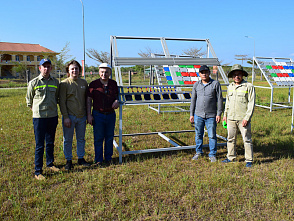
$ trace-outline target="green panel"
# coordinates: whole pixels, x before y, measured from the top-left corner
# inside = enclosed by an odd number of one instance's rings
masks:
[[[271,73],[271,76],[274,77],[278,77],[276,73]]]
[[[194,66],[192,65],[187,65],[187,68],[194,68]]]
[[[186,65],[179,65],[180,68],[186,68]]]
[[[179,81],[180,86],[181,85],[184,85],[184,81]]]
[[[181,76],[181,72],[176,72],[176,76]]]
[[[165,72],[166,77],[167,76],[171,76],[171,73],[169,72]]]
[[[268,69],[272,69],[272,66],[271,65],[267,65],[266,68]]]
[[[174,85],[173,81],[167,81],[168,83],[168,85]]]
[[[293,72],[291,73],[294,73],[294,69],[290,70]]]

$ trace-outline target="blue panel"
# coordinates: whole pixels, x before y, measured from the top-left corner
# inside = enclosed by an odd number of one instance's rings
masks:
[[[172,77],[170,76],[166,76],[167,81],[168,80],[172,80]]]
[[[294,74],[292,73],[288,73],[289,77],[294,77]]]
[[[170,71],[169,67],[164,67],[164,71]]]
[[[289,69],[289,67],[287,66],[283,66],[284,69]]]
[[[294,66],[289,66],[290,69],[294,69]]]

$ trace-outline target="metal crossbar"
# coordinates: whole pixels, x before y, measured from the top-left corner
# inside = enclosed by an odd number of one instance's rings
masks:
[[[134,65],[204,65],[215,66],[219,66],[220,64],[219,60],[216,58],[144,58],[124,57],[114,57],[113,59],[115,66]]]

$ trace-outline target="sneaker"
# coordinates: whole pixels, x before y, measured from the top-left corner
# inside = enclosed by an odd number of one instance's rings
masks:
[[[80,158],[79,160],[78,158],[78,164],[81,165],[88,167],[91,165],[87,162],[86,161],[84,158]]]
[[[47,168],[49,168],[49,169],[55,172],[59,172],[60,170],[60,169],[56,167],[54,165]]]
[[[217,161],[216,157],[212,156],[213,157],[209,157],[210,161],[212,162],[216,162]]]
[[[247,162],[245,166],[246,167],[251,168],[252,166],[252,162]]]
[[[72,160],[67,160],[65,167],[65,170],[71,170],[72,168]]]
[[[201,156],[201,154],[200,153],[196,153],[193,157],[192,160],[198,160]]]
[[[41,174],[37,175],[35,175],[35,178],[38,180],[45,180],[46,178]]]
[[[226,159],[221,162],[223,163],[227,163],[234,162],[228,159]]]

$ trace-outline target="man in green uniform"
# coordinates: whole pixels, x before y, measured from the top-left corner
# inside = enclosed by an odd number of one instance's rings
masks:
[[[234,81],[229,85],[226,97],[226,102],[223,120],[227,122],[228,137],[227,146],[228,151],[227,158],[221,162],[228,163],[234,161],[236,157],[236,140],[237,128],[239,128],[243,139],[245,151],[245,155],[246,167],[251,167],[253,160],[253,146],[251,136],[251,119],[253,114],[255,102],[255,93],[254,86],[243,79],[243,77],[247,77],[248,73],[244,71],[242,66],[238,64],[234,64],[232,68],[228,75],[228,78],[232,77]]]
[[[33,115],[33,120],[35,139],[36,144],[35,151],[35,178],[39,180],[43,180],[46,178],[42,175],[43,159],[45,145],[44,144],[46,141],[46,164],[48,168],[56,172],[60,170],[54,166],[54,144],[56,128],[58,123],[58,117],[57,106],[58,96],[59,82],[49,74],[52,69],[51,61],[48,59],[41,59],[39,69],[41,71],[40,75],[29,82],[27,90],[26,100],[27,106],[31,108]]]

